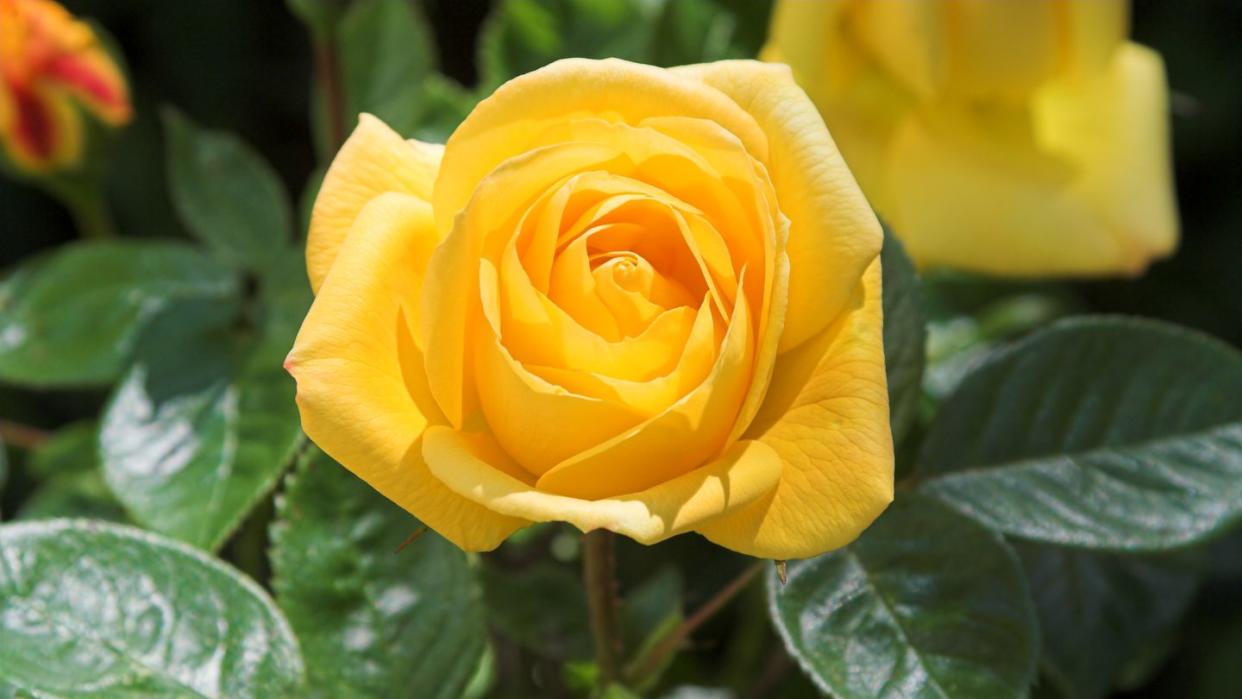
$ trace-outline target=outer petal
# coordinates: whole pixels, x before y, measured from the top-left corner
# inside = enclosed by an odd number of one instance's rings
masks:
[[[1028,125],[980,124],[975,118],[939,110],[908,121],[896,136],[890,150],[889,181],[894,207],[885,211],[914,259],[921,265],[939,265],[1009,276],[1079,275],[1141,272],[1152,259],[1169,253],[1177,240],[1177,223],[1169,163],[1166,88],[1158,55],[1130,44],[1118,52],[1108,74],[1089,81],[1071,80],[1047,87],[1036,99]]]
[[[767,399],[748,436],[772,448],[785,463],[779,483],[771,493],[740,510],[695,528],[715,543],[746,554],[783,560],[813,556],[850,543],[882,512],[893,497],[894,463],[882,346],[881,266],[877,259],[868,269],[848,311],[826,330],[785,356],[780,357]]]
[[[368,114],[362,114],[357,127],[338,153],[326,174],[312,212],[307,248],[308,272],[312,289],[318,292],[356,218],[367,203],[382,193],[397,192],[412,195],[429,202],[443,151],[441,146],[403,139],[380,120]]]
[[[448,140],[441,178],[436,182],[435,205],[438,226],[443,234],[453,225],[453,217],[466,206],[478,182],[501,163],[528,150],[532,141],[551,124],[573,117],[597,116],[634,125],[649,117],[670,116],[701,118],[714,121],[738,137],[754,157],[766,159],[767,147],[765,136],[753,119],[723,94],[699,82],[679,77],[673,71],[612,59],[604,60],[564,59],[510,81],[480,103]]]
[[[790,261],[789,302],[779,349],[784,352],[817,334],[845,308],[864,269],[877,257],[883,240],[880,225],[837,149],[813,103],[795,83],[789,67],[748,61],[725,61],[673,69],[676,74],[694,77],[724,92],[755,118],[768,138],[770,154],[766,161],[782,211],[790,220],[787,253]]]
[[[526,522],[497,514],[456,495],[428,473],[421,454],[421,436],[430,419],[440,419],[426,388],[421,356],[409,329],[411,314],[416,312],[423,271],[437,239],[430,205],[412,196],[389,192],[368,204],[358,217],[304,323],[285,365],[298,383],[297,399],[304,430],[322,449],[380,492],[458,545],[469,550],[489,550]]]
[[[479,435],[470,435],[444,427],[431,427],[424,440],[424,455],[433,473],[457,493],[492,510],[531,521],[566,521],[583,531],[606,528],[648,545],[669,538],[755,500],[770,490],[780,477],[781,463],[772,449],[756,441],[738,442],[718,460],[658,486],[634,494],[598,500],[587,500],[542,492],[506,473],[513,468],[494,465],[507,459],[489,438]]]

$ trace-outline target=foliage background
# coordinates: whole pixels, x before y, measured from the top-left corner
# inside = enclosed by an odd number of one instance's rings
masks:
[[[1242,138],[1242,43],[1230,28],[1242,27],[1242,7],[1226,0],[1137,1],[1134,9],[1133,36],[1163,54],[1173,92],[1175,166],[1184,241],[1177,255],[1156,265],[1140,280],[1013,284],[938,274],[925,282],[932,328],[929,352],[946,360],[928,371],[930,394],[994,342],[1013,338],[1055,317],[1075,313],[1124,313],[1160,318],[1201,329],[1236,346],[1242,343],[1242,234]],[[311,119],[313,58],[306,29],[282,2],[243,0],[169,2],[158,0],[78,0],[64,4],[104,25],[123,49],[136,101],[137,121],[116,140],[106,182],[121,229],[130,238],[189,238],[170,197],[160,108],[169,104],[207,128],[237,133],[267,159],[295,198],[306,191],[320,161]],[[576,576],[577,540],[561,527],[544,527],[506,546],[482,565],[494,657],[493,696],[525,696],[572,691],[574,675],[562,676],[558,663],[589,659],[589,637]],[[1127,658],[1116,693],[1123,696],[1235,696],[1242,674],[1242,536],[1218,540],[1209,555],[1217,563],[1194,589],[1191,607]],[[815,696],[816,691],[785,654],[769,620],[763,586],[752,586],[741,599],[696,634],[700,642],[678,658],[660,685],[662,691],[690,685],[730,688],[733,694],[699,694],[694,696]],[[482,0],[424,0],[421,7],[434,37],[434,61],[461,89],[447,88],[445,118],[424,122],[430,133],[442,131],[471,89],[486,89],[498,60],[514,68],[533,68],[543,60],[529,43],[480,52],[480,30],[497,9]],[[746,562],[691,535],[648,549],[623,543],[620,565],[624,590],[649,592],[655,607],[677,597],[691,610],[742,569]],[[76,239],[71,221],[59,204],[32,186],[0,178],[0,269]],[[35,390],[0,384],[0,417],[50,430],[98,415],[109,395],[103,389]],[[560,55],[642,54],[648,60],[671,63],[695,52],[694,37],[661,34],[658,26],[632,43],[599,41],[613,32],[562,35],[548,50]],[[270,587],[270,563],[262,554],[262,534],[274,515],[270,505],[260,508],[222,553]],[[23,451],[10,448],[8,484],[0,495],[0,514],[10,519],[41,485],[41,474]],[[754,50],[762,39],[765,2],[707,0],[712,12],[746,13],[732,30],[728,51]],[[1062,609],[1071,619],[1125,625],[1106,610]],[[607,28],[610,14],[634,4],[605,0],[585,12]],[[348,550],[335,561],[298,561],[334,577],[350,564]],[[68,507],[110,508],[116,505],[86,494]],[[379,546],[401,541],[401,531],[384,531]],[[563,8],[589,4],[565,0],[544,5]],[[1148,611],[1160,601],[1139,600],[1138,607]],[[315,649],[304,648],[308,664],[315,662]]]

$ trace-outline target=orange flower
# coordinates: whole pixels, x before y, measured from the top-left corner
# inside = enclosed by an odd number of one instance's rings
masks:
[[[76,19],[57,3],[50,0],[0,0],[0,139],[10,160],[22,169],[37,173],[60,169],[73,164],[80,158],[83,138],[81,121],[75,102],[112,127],[129,122],[132,114],[127,85],[119,68],[104,49],[90,26]]]

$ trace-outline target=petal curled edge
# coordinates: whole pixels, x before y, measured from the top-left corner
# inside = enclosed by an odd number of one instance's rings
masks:
[[[753,117],[768,138],[769,154],[766,162],[782,211],[790,221],[787,250],[790,262],[788,304],[779,350],[785,352],[818,334],[846,307],[864,270],[878,255],[883,241],[879,223],[832,139],[820,115],[804,91],[798,87],[788,66],[741,60],[673,68],[674,73],[700,80],[729,96]]]
[[[920,266],[944,266],[1005,276],[1140,274],[1153,259],[1169,254],[1177,244],[1178,226],[1169,162],[1168,99],[1162,63],[1156,53],[1132,43],[1118,49],[1107,72],[1090,78],[1070,79],[1043,88],[1031,106],[1032,137],[1008,138],[938,112],[909,119],[895,134],[886,163],[893,208],[884,212]]]
[[[565,521],[585,532],[601,528],[628,536],[644,544],[651,544],[684,532],[754,501],[770,491],[780,478],[781,462],[772,448],[755,441],[737,442],[716,461],[655,487],[637,493],[597,500],[588,500],[542,492],[507,474],[504,468],[493,465],[507,458],[488,436],[462,433],[447,427],[433,426],[427,430],[424,440],[424,456],[432,472],[453,491],[493,511],[531,521]]]
[[[409,315],[416,310],[422,273],[437,239],[430,205],[414,196],[388,192],[372,201],[359,214],[299,333],[285,366],[297,381],[297,401],[305,432],[320,448],[389,499],[462,548],[469,550],[490,550],[527,522],[494,513],[453,493],[429,473],[422,459],[421,437],[429,418],[440,419],[424,383],[420,354],[411,337]]]
[[[876,259],[865,273],[848,310],[839,316],[835,323],[798,348],[778,358],[776,371],[764,405],[746,437],[769,446],[783,461],[780,481],[770,493],[737,511],[696,527],[697,531],[719,545],[753,556],[783,560],[814,556],[850,543],[886,508],[893,498],[894,463],[882,345],[881,269]]]
[[[368,202],[386,191],[413,195],[424,201],[430,201],[443,147],[437,145],[405,140],[380,120],[369,114],[361,114],[358,125],[335,157],[325,176],[313,208],[307,242],[307,266],[312,289],[317,293],[360,212]]]
[[[751,154],[763,161],[767,156],[766,138],[754,119],[718,90],[665,69],[614,59],[594,60],[563,59],[505,83],[477,106],[447,141],[441,177],[436,181],[434,199],[438,225],[443,235],[453,226],[455,216],[470,201],[477,183],[501,163],[530,150],[533,141],[551,125],[574,118],[594,116],[635,125],[650,117],[679,116],[711,120],[737,136]]]

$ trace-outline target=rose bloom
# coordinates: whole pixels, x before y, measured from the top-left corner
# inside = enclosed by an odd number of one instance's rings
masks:
[[[741,60],[667,70],[617,61],[565,60],[513,80],[480,103],[443,147],[403,139],[374,117],[364,116],[328,171],[314,208],[306,256],[315,299],[286,364],[298,383],[297,399],[306,433],[328,454],[449,540],[468,550],[487,550],[531,522],[565,521],[584,531],[606,529],[649,544],[689,530],[748,555],[781,558],[807,557],[851,542],[885,507],[893,496],[893,462],[881,334],[880,228],[815,109],[785,67]]]
[[[80,160],[83,144],[83,128],[78,109],[79,104],[109,126],[119,126],[131,120],[132,110],[124,77],[89,25],[77,20],[58,4],[49,0],[0,0],[0,141],[9,160],[22,170],[37,174],[72,166]]]
[[[1128,7],[1126,0],[781,0],[776,7],[765,59],[788,63],[819,107],[866,194],[920,265],[949,267],[1010,276],[1136,274],[1176,248],[1178,227],[1169,160],[1167,91],[1162,61],[1156,52],[1127,41]]]

